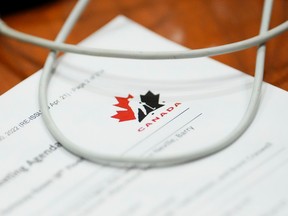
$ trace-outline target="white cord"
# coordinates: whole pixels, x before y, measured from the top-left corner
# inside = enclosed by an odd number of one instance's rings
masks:
[[[263,79],[265,52],[265,46],[263,43],[288,29],[288,20],[280,25],[269,31],[268,30],[273,0],[265,0],[260,31],[259,35],[243,41],[216,47],[188,51],[172,52],[137,52],[118,50],[90,49],[84,48],[62,43],[69,33],[83,10],[87,4],[89,0],[79,0],[74,8],[54,42],[22,33],[10,28],[0,19],[0,33],[22,41],[31,43],[54,50],[49,53],[40,79],[39,90],[39,102],[42,113],[43,119],[48,129],[51,133],[66,149],[79,156],[95,162],[107,165],[122,167],[122,166],[129,167],[134,166],[138,167],[155,166],[168,166],[186,162],[201,158],[217,152],[229,146],[241,136],[249,126],[255,117],[260,99],[261,87]],[[57,51],[73,52],[80,54],[108,57],[140,59],[168,59],[191,58],[215,55],[232,52],[248,48],[256,45],[260,45],[257,51],[256,67],[255,72],[255,77],[250,101],[245,114],[236,128],[226,137],[210,146],[197,151],[176,156],[143,158],[135,157],[126,157],[112,156],[94,153],[77,145],[64,136],[56,125],[51,116],[48,109],[47,98],[47,88],[52,75],[52,72],[57,55]]]
[[[48,48],[52,50],[56,50],[66,52],[78,53],[78,54],[98,56],[107,57],[124,58],[135,59],[175,59],[192,58],[208,56],[213,56],[237,51],[241,50],[246,49],[253,46],[257,46],[264,43],[268,40],[284,32],[288,29],[288,21],[285,22],[265,33],[248,39],[233,43],[215,47],[199,49],[184,51],[160,52],[150,52],[134,51],[118,50],[100,49],[81,47],[74,45],[61,43],[60,41],[52,41],[22,33],[15,30],[7,26],[4,21],[0,19],[0,33],[7,36],[17,39],[21,41],[29,43]]]
[[[56,59],[56,52],[52,51],[49,55],[41,76],[39,88],[39,101],[42,112],[43,119],[52,135],[69,151],[79,156],[94,162],[106,165],[121,167],[148,167],[169,166],[186,162],[201,158],[217,152],[229,146],[240,137],[249,126],[255,117],[260,99],[262,81],[263,81],[265,50],[265,45],[263,44],[257,49],[257,56],[254,83],[250,101],[245,114],[236,128],[226,137],[210,146],[197,151],[175,156],[142,158],[136,157],[130,157],[112,156],[95,153],[81,147],[81,146],[74,143],[64,136],[53,120],[48,109],[47,98],[47,89],[52,73],[54,63]],[[76,21],[85,4],[89,1],[87,0],[80,0],[69,17],[56,40],[56,42],[63,41]],[[269,24],[273,0],[265,0],[260,31],[260,36],[267,32]]]

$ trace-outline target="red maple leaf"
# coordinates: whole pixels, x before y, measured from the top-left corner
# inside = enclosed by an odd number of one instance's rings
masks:
[[[114,104],[114,106],[119,107],[124,109],[126,110],[120,110],[116,112],[118,113],[110,117],[113,117],[111,118],[119,119],[119,122],[132,120],[136,119],[133,111],[129,105],[130,99],[134,98],[133,97],[133,96],[129,94],[128,97],[124,98],[125,97],[115,97],[118,102],[117,104]]]

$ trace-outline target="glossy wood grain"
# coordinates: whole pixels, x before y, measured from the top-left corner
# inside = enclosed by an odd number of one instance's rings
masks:
[[[122,14],[169,39],[192,49],[215,46],[242,40],[258,34],[263,2],[262,0],[148,0],[91,0],[85,12],[75,27],[67,42],[72,43],[78,43],[119,14]],[[42,67],[49,50],[31,45],[21,43],[0,35],[0,95]],[[72,0],[55,0],[41,6],[22,11],[2,17],[9,25],[21,31],[31,34],[50,39],[54,38],[76,1]],[[267,57],[265,69],[265,81],[288,91],[288,32],[279,36],[267,43]],[[251,48],[240,52],[218,56],[213,58],[249,74],[254,74],[256,48]],[[273,27],[288,19],[288,0],[275,0],[271,25]]]

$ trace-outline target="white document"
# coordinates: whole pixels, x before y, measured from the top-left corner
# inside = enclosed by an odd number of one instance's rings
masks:
[[[214,155],[189,163],[173,167],[143,170],[110,168],[91,163],[71,154],[52,138],[42,121],[37,99],[39,73],[36,73],[0,97],[0,215],[59,215],[164,216],[172,215],[255,216],[288,215],[288,135],[287,131],[288,115],[288,93],[268,84],[264,85],[261,103],[258,114],[249,129],[230,147]],[[211,144],[225,136],[235,128],[243,115],[248,104],[253,78],[225,65],[208,58],[162,61],[114,59],[67,54],[60,59],[49,89],[49,106],[53,117],[65,135],[78,144],[93,151],[115,155],[129,155],[143,157],[181,154]],[[81,46],[116,49],[153,51],[183,50],[184,48],[158,36],[124,17],[119,17],[83,42]]]

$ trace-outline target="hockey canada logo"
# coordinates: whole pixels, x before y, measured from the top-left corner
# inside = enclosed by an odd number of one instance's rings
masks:
[[[159,99],[160,95],[158,94],[156,95],[149,91],[144,95],[140,95],[140,101],[135,100],[133,95],[129,94],[128,97],[115,97],[118,102],[119,103],[113,105],[122,109],[118,110],[116,114],[110,117],[120,120],[118,121],[120,122],[132,120],[136,120],[137,118],[138,122],[140,122],[146,118],[151,112],[152,116],[154,114],[153,112],[163,106],[164,106],[164,102],[160,103],[159,104]]]
[[[164,119],[177,109],[181,104],[180,102],[171,103],[170,102],[168,106],[164,101],[159,102],[160,94],[153,94],[150,90],[144,95],[140,95],[139,97],[135,97],[129,93],[127,97],[115,97],[118,102],[117,104],[114,104],[114,106],[120,108],[115,115],[111,116],[111,118],[118,119],[119,122],[129,121],[134,120],[138,120],[139,124],[138,132],[141,132],[161,122],[163,122],[162,119]]]

